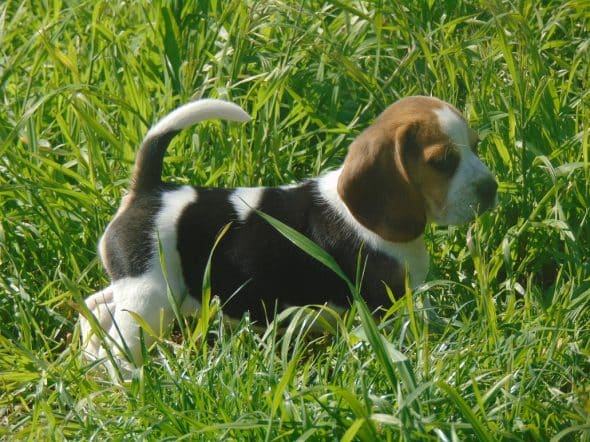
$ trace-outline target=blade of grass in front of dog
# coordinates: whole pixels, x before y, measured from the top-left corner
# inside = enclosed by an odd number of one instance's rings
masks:
[[[157,241],[158,245],[158,253],[159,261],[164,279],[166,284],[166,293],[168,302],[178,323],[181,328],[182,333],[184,334],[183,325],[181,316],[180,311],[180,307],[184,301],[184,297],[177,301],[176,295],[172,290],[169,283],[168,276],[164,254],[161,241],[160,240],[158,232],[156,232]],[[160,324],[160,330],[163,326],[167,326],[167,324]],[[153,334],[149,331],[148,329],[148,333]]]
[[[354,436],[356,436],[363,441],[372,441],[377,439],[377,432],[374,423],[370,418],[371,412],[364,403],[355,396],[355,394],[343,388],[336,386],[327,386],[328,390],[331,391],[334,396],[343,400],[350,408],[356,418],[354,422],[349,427],[342,440],[346,440],[349,436],[351,441]]]
[[[273,217],[258,210],[255,212],[264,219],[282,235],[307,254],[326,266],[342,279],[347,285],[351,291],[354,291],[354,286],[346,276],[336,261],[324,250],[308,238],[302,234]]]
[[[376,357],[383,369],[392,388],[399,391],[399,403],[400,411],[405,418],[404,432],[409,431],[409,427],[414,426],[420,431],[424,430],[421,422],[417,419],[413,419],[406,406],[410,406],[416,415],[420,416],[420,403],[417,399],[417,392],[415,376],[410,362],[406,356],[402,353],[380,333],[376,324],[364,301],[358,294],[355,298],[355,303],[358,309],[366,339],[369,343]],[[405,387],[408,396],[403,396],[403,394],[399,389],[400,382]],[[407,432],[406,437],[411,436]]]
[[[267,432],[265,440],[270,441],[272,434],[272,429],[274,421],[274,417],[283,399],[286,388],[287,389],[293,378],[295,370],[299,362],[299,358],[294,357],[289,363],[284,371],[281,379],[278,384],[274,389],[272,403],[268,423]]]
[[[369,309],[362,296],[361,289],[362,285],[361,283],[366,263],[362,258],[362,248],[358,252],[356,283],[354,287],[353,297],[357,306],[365,334],[365,338],[371,346],[384,370],[388,377],[393,388],[398,384],[398,376],[396,373],[396,368],[399,375],[399,379],[405,386],[408,393],[412,398],[409,400],[402,396],[400,399],[400,408],[403,414],[407,416],[407,410],[405,406],[410,405],[419,413],[419,403],[414,401],[416,398],[416,383],[414,374],[410,363],[407,357],[397,350],[392,343],[387,340],[380,332]],[[405,282],[406,294],[411,297],[408,275],[406,274]]]
[[[367,440],[358,434],[361,428],[366,422],[366,418],[357,418],[349,427],[341,439],[341,442],[348,442],[352,441],[356,437],[360,437],[361,440]]]
[[[201,317],[196,330],[197,332],[194,338],[201,336],[204,342],[209,327],[209,323],[211,316],[210,306],[211,296],[211,265],[214,253],[219,243],[231,226],[231,223],[227,223],[222,229],[218,235],[211,249],[206,265],[203,278],[201,308]],[[203,350],[207,347],[203,345]]]

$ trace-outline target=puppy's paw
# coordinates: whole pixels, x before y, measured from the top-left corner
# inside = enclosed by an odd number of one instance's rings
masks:
[[[110,335],[113,327],[113,318],[115,313],[116,307],[114,300],[114,291],[111,285],[105,289],[93,294],[85,300],[86,305],[88,309],[96,319],[100,328],[108,335]],[[92,327],[90,322],[85,316],[80,315],[80,324],[82,340],[82,346],[84,350],[84,355],[91,360],[104,356],[104,351],[101,345],[101,338],[97,334],[96,329]]]

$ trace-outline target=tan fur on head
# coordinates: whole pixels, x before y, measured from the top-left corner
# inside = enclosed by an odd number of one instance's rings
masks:
[[[385,110],[372,125],[363,132],[351,145],[338,183],[338,193],[354,217],[363,225],[390,242],[407,242],[418,237],[423,233],[427,220],[445,223],[447,219],[455,220],[455,208],[449,206],[451,178],[459,182],[454,176],[462,159],[470,155],[478,142],[477,134],[467,126],[465,120],[454,107],[436,98],[416,96],[402,99]],[[471,170],[461,171],[462,178],[469,186],[476,187],[480,175],[468,176]],[[453,138],[458,138],[450,130],[465,135],[465,142]],[[469,216],[460,213],[461,222],[465,222]],[[480,212],[477,207],[467,207],[474,213]],[[473,206],[472,198],[467,198],[465,204]]]
[[[424,229],[426,218],[423,201],[417,189],[410,181],[409,175],[404,164],[413,153],[412,128],[408,126],[398,127],[393,137],[388,136],[377,126],[372,126],[360,135],[352,144],[338,183],[338,193],[355,218],[363,225],[383,238],[393,242],[406,242],[419,236]]]

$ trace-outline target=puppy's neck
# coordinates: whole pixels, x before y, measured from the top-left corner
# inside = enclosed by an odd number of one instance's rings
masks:
[[[429,265],[429,259],[424,242],[423,235],[408,242],[392,242],[384,239],[374,232],[368,229],[356,220],[338,194],[337,187],[342,168],[328,172],[317,179],[319,196],[327,203],[335,215],[343,221],[357,236],[359,240],[367,246],[394,258],[410,268],[412,285],[417,286],[425,280]]]

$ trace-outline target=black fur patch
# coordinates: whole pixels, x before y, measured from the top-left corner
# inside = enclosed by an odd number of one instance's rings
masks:
[[[326,302],[345,307],[349,306],[350,294],[345,283],[326,267],[296,247],[259,216],[252,212],[245,221],[240,221],[230,201],[231,189],[196,188],[198,200],[185,208],[178,222],[178,246],[185,278],[190,294],[200,301],[205,265],[217,235],[226,224],[231,222],[232,226],[220,242],[213,256],[212,271],[212,291],[225,303],[223,311],[233,317],[240,317],[247,309],[253,319],[263,320],[267,311],[271,315],[276,305],[280,309],[290,305],[320,304]],[[349,278],[354,282],[358,255],[361,244],[356,236],[332,211],[326,202],[319,197],[316,181],[311,180],[297,187],[285,188],[268,188],[264,190],[258,209],[278,219],[316,242],[335,258]],[[387,283],[399,297],[403,292],[403,272],[398,262],[379,252],[362,246],[363,260],[367,264],[362,287],[363,294],[371,308],[389,304],[383,283]],[[227,300],[243,283],[247,283],[232,299]]]
[[[107,271],[113,281],[126,277],[140,276],[148,270],[149,264],[154,248],[154,224],[156,215],[161,207],[161,194],[158,192],[154,194],[147,194],[135,195],[132,200],[127,203],[127,208],[115,217],[108,227],[103,238],[106,255],[102,257]]]

